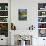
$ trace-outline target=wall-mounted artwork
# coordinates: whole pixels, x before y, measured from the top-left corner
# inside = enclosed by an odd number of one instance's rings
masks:
[[[8,3],[0,3],[0,10],[8,10]]]
[[[0,17],[0,22],[8,22],[8,17]]]
[[[27,9],[19,9],[18,12],[18,16],[19,14],[18,19],[21,20],[27,20]]]
[[[46,17],[38,17],[38,22],[46,22]]]
[[[38,10],[45,10],[46,8],[46,3],[39,3],[38,6]]]
[[[39,37],[46,37],[46,29],[39,29]]]
[[[46,11],[38,11],[38,16],[46,16]]]
[[[46,23],[38,23],[38,28],[46,28]]]
[[[5,35],[5,37],[8,37],[8,23],[0,23],[0,35]]]
[[[0,16],[8,16],[8,11],[0,11]]]

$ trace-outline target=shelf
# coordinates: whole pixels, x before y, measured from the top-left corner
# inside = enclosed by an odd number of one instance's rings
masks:
[[[0,10],[1,11],[9,11],[7,10]]]
[[[1,23],[9,23],[7,22],[0,22]]]
[[[40,11],[46,11],[46,10],[37,10]]]
[[[37,16],[40,17],[46,17],[46,15],[42,16]]]
[[[1,17],[9,17],[7,16],[0,16]]]
[[[46,29],[46,28],[37,28],[40,29]]]
[[[40,23],[46,23],[46,22],[37,22]]]

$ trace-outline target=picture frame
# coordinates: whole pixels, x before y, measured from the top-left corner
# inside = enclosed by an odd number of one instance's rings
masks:
[[[18,9],[18,19],[24,21],[28,20],[27,19],[27,9]]]

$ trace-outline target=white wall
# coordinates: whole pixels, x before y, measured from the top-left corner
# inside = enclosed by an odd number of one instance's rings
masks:
[[[11,16],[12,14],[11,21],[12,19],[11,23],[12,21],[16,26],[17,30],[27,30],[25,29],[29,28],[29,26],[33,25],[31,24],[35,25],[36,28],[36,24],[34,23],[37,23],[37,12],[36,14],[37,10],[37,2],[28,0],[22,0],[24,1],[20,0],[19,1],[17,0],[12,0],[11,3]],[[19,21],[18,18],[18,9],[27,9],[27,21]]]
[[[11,0],[11,22],[15,24],[13,25],[16,25],[17,30],[15,31],[20,32],[19,30],[24,30],[22,32],[24,32],[25,31],[26,33],[25,29],[26,31],[30,25],[31,27],[32,23],[35,27],[34,33],[35,31],[36,33],[35,34],[33,33],[34,34],[33,37],[34,35],[33,42],[33,46],[41,46],[40,43],[44,44],[43,43],[43,40],[40,40],[43,38],[38,38],[38,29],[37,31],[38,23],[38,17],[37,19],[38,15],[38,3],[46,3],[46,0]],[[27,21],[19,21],[18,18],[18,9],[27,9]],[[36,38],[34,37],[37,36]],[[36,39],[37,39],[37,40],[36,41]],[[38,45],[38,43],[39,43],[39,44]]]
[[[36,0],[11,0],[11,22],[15,24],[13,25],[16,25],[16,29],[19,30],[28,30],[26,29],[30,27],[28,26],[34,25],[35,27],[36,30],[38,26],[37,22],[38,24],[37,14],[38,16],[38,3],[41,3],[39,2],[44,3],[45,3],[46,0],[38,0],[40,1]],[[19,21],[18,18],[18,9],[27,9],[27,21]]]

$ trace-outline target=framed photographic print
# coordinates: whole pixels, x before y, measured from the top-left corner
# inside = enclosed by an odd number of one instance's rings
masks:
[[[38,28],[46,28],[46,23],[38,23]]]
[[[8,23],[0,23],[0,35],[5,35],[5,37],[8,37]]]
[[[21,20],[27,20],[27,9],[18,9],[18,19]]]
[[[38,17],[38,22],[46,22],[46,17]]]
[[[0,11],[0,16],[8,16],[8,11]]]
[[[8,17],[0,17],[0,22],[8,22]]]
[[[39,36],[40,37],[46,37],[46,29],[39,29],[39,34],[38,32]]]

